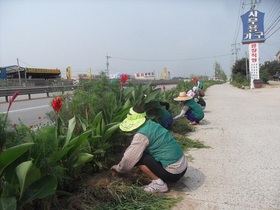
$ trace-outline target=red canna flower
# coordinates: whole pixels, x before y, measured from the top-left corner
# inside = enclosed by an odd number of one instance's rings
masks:
[[[123,84],[127,82],[126,81],[128,80],[128,75],[127,74],[123,74],[120,76],[120,80]]]
[[[165,85],[162,85],[164,86],[162,87],[164,92],[166,89]]]
[[[13,95],[11,96],[13,97],[9,97],[9,103],[8,110],[10,110],[10,108],[13,102],[19,94],[21,92],[18,90],[16,91],[15,91]]]
[[[51,103],[52,107],[57,114],[61,109],[62,105],[62,98],[60,97],[56,97],[58,98],[54,98],[52,101],[52,105]]]

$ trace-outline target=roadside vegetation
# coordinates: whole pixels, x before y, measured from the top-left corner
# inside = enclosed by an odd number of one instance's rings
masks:
[[[43,126],[38,129],[34,129],[20,122],[16,125],[10,125],[8,116],[9,112],[0,116],[0,209],[12,210],[23,209],[33,210],[38,209],[78,209],[82,210],[89,209],[168,209],[181,199],[180,198],[168,195],[153,195],[144,193],[142,187],[149,182],[148,178],[143,176],[137,169],[126,175],[115,175],[110,172],[110,167],[119,161],[122,154],[130,142],[133,133],[122,133],[118,128],[119,124],[126,116],[130,108],[135,105],[142,105],[147,112],[149,118],[156,121],[157,117],[151,114],[157,101],[165,101],[170,103],[170,112],[174,115],[179,113],[181,108],[173,99],[182,91],[190,90],[194,85],[190,82],[180,81],[175,89],[170,90],[154,87],[149,83],[144,85],[132,85],[127,82],[127,75],[123,74],[119,80],[114,82],[107,79],[104,74],[100,80],[89,80],[80,83],[78,88],[73,95],[61,95],[54,98],[51,105],[54,111],[47,113],[53,124]],[[186,151],[190,148],[201,148],[208,147],[202,142],[187,139],[186,134],[195,130],[189,126],[186,119],[177,120],[170,130],[177,140]],[[9,98],[8,112],[18,94],[16,93]],[[204,81],[205,88],[215,84],[224,82]]]
[[[249,61],[246,57],[236,61],[232,68],[231,83],[233,85],[239,88],[247,86],[250,86],[249,64]],[[273,80],[273,75],[280,73],[280,64],[279,62],[275,60],[276,61],[267,61],[263,63],[265,64],[260,65],[259,74],[260,79],[264,84],[268,84],[268,80]]]

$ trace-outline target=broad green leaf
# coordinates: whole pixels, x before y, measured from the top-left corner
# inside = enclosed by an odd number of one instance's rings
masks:
[[[112,122],[119,122],[123,120],[123,118],[124,120],[126,116],[129,111],[130,107],[131,109],[131,104],[129,100],[127,100],[125,104],[122,108],[121,110],[116,113],[114,119],[113,117]]]
[[[5,168],[19,157],[30,149],[34,144],[35,143],[24,143],[10,148],[6,150],[0,154],[0,174],[2,174]]]
[[[74,165],[74,168],[86,163],[92,160],[94,156],[92,154],[86,153],[80,153],[77,161]]]
[[[148,94],[144,102],[147,103],[151,101],[152,100],[156,99],[156,98],[159,94],[161,91],[161,89],[157,89]]]
[[[85,131],[87,127],[87,123],[88,124],[86,120],[87,119],[81,118],[83,117],[78,117],[79,120],[83,129],[83,131]]]
[[[96,135],[101,135],[101,125],[103,117],[102,115],[102,111],[98,113],[95,117],[93,121],[93,126],[96,130],[95,131]]]
[[[124,110],[128,109],[132,106],[130,101],[128,98],[122,108]]]
[[[0,197],[0,209],[3,210],[16,210],[17,208],[17,201],[15,197],[10,197],[4,198],[6,197]]]
[[[32,161],[27,161],[22,163],[16,167],[16,173],[18,177],[20,186],[20,198],[21,198],[26,187],[27,177],[28,172],[31,168],[33,165]]]
[[[63,147],[66,147],[67,146],[69,142],[72,137],[74,129],[76,125],[76,117],[74,116],[73,118],[69,120],[68,127],[67,135],[66,137],[66,141]]]
[[[42,199],[55,193],[56,191],[57,186],[58,182],[53,176],[45,176],[31,185],[26,191],[23,196],[21,200],[23,203],[27,203],[32,201],[36,199]]]
[[[133,85],[132,87],[130,87],[123,89],[123,94],[126,98],[130,93],[131,95],[131,93],[134,89]]]
[[[93,124],[94,127],[97,127],[100,123],[102,119],[102,111],[100,112],[94,117]]]
[[[69,146],[68,144],[68,146],[63,148],[57,152],[52,156],[52,164],[56,164],[55,163],[63,158],[73,146]]]
[[[92,133],[92,130],[89,130],[84,132],[78,136],[74,138],[70,141],[68,146],[72,146],[76,148],[85,140],[86,140],[88,136]]]
[[[118,130],[119,126],[119,122],[118,124],[114,125],[108,129],[106,131],[103,137],[103,141],[105,141],[112,136],[113,133],[117,130]]]

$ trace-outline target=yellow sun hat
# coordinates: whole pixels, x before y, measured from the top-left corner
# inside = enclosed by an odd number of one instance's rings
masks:
[[[122,131],[126,131],[127,132],[132,131],[136,129],[141,126],[141,125],[145,123],[146,119],[146,112],[142,113],[138,113],[133,110],[133,108],[130,108],[128,115],[127,113],[127,118],[122,121],[119,126],[119,127]]]
[[[191,99],[193,98],[189,96],[185,93],[187,92],[180,92],[178,97],[174,98],[175,101],[186,101]]]

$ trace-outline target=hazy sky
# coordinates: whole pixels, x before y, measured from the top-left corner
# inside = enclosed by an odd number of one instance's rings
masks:
[[[106,55],[110,56],[109,63],[110,74],[123,73],[131,74],[143,72],[162,72],[165,67],[171,72],[171,77],[178,76],[186,77],[192,74],[213,76],[214,72],[214,64],[216,60],[228,76],[235,57],[242,58],[248,50],[248,45],[242,45],[242,25],[240,16],[250,10],[250,0],[104,0],[0,0],[0,67],[16,65],[18,57],[20,66],[42,68],[59,68],[65,77],[67,65],[72,67],[72,75],[87,74],[87,69],[91,68],[93,74],[97,74],[101,71],[106,69]],[[265,43],[260,44],[260,63],[273,60],[280,49],[280,30],[275,31],[280,25],[279,19],[272,32],[277,31],[267,39]],[[264,29],[269,26],[279,18],[280,2],[279,0],[261,0],[261,4],[255,5],[258,10],[265,13]],[[232,51],[234,47],[238,48],[237,55]]]

